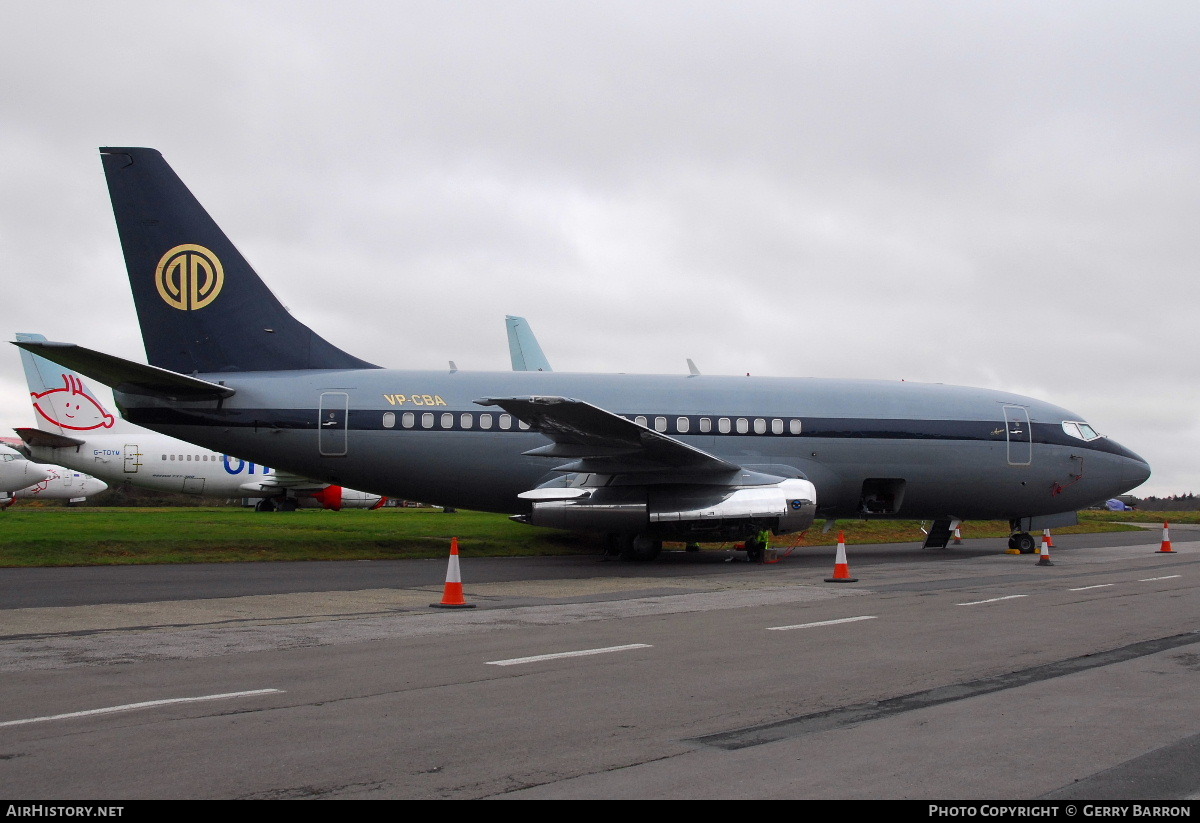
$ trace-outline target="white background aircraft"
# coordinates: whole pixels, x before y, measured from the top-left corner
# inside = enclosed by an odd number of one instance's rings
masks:
[[[72,502],[80,502],[107,489],[109,485],[94,477],[61,466],[35,463],[28,460],[16,450],[0,444],[0,507],[7,507],[18,499],[66,500]]]
[[[292,510],[306,503],[331,509],[380,507],[387,500],[383,497],[287,474],[135,426],[114,414],[79,374],[24,351],[22,358],[38,428],[16,428],[34,459],[51,461],[96,475],[114,486],[123,483],[159,491],[229,497],[259,497],[258,511]],[[41,334],[17,333],[17,340],[46,340]]]

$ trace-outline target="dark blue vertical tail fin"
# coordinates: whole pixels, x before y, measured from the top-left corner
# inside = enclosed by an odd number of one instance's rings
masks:
[[[157,151],[149,148],[100,148],[104,167],[149,364],[181,373],[313,369],[355,369],[376,367],[341,350],[291,316]]]

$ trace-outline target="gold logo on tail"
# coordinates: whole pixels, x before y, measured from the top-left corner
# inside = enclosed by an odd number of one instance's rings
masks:
[[[201,309],[213,302],[220,293],[224,282],[223,266],[215,254],[203,246],[192,244],[182,244],[171,249],[160,259],[155,276],[157,289],[164,301],[173,308],[185,311]]]

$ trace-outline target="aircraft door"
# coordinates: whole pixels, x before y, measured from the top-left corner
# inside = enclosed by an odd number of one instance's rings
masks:
[[[188,494],[203,494],[205,486],[205,478],[201,477],[188,477],[184,479],[182,491]]]
[[[139,468],[143,464],[140,460],[142,454],[136,444],[126,444],[123,451],[124,461],[123,469],[125,473],[137,473]]]
[[[1007,456],[1009,465],[1020,466],[1027,466],[1031,464],[1032,448],[1031,428],[1027,409],[1023,407],[1005,405],[1004,410],[1006,421]]]
[[[323,456],[345,456],[347,452],[348,404],[348,394],[344,392],[323,392],[320,397],[319,416],[319,453]]]

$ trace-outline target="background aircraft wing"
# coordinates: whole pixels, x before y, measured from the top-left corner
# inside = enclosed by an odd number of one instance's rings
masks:
[[[320,491],[331,484],[305,477],[284,472],[275,471],[270,474],[252,482],[264,491],[272,489],[302,491]]]
[[[556,468],[560,471],[615,473],[674,470],[690,473],[727,473],[739,471],[740,467],[664,434],[583,401],[564,397],[544,396],[485,398],[474,402],[486,406],[498,406],[551,439],[553,444],[526,451],[526,455],[556,458],[575,458],[574,462]]]

